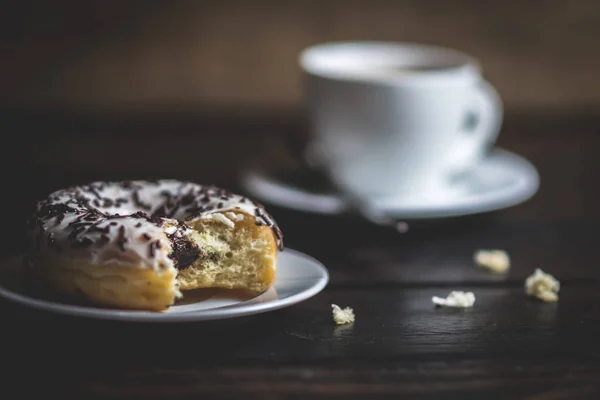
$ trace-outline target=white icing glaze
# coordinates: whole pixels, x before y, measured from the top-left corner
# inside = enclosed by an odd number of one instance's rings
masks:
[[[177,231],[177,227],[175,226],[169,226],[169,227],[164,229],[164,232],[169,235],[175,233]]]
[[[171,241],[167,235],[184,236],[190,231],[186,223],[201,218],[212,218],[231,226],[241,217],[240,212],[253,216],[257,223],[271,226],[281,249],[282,248],[281,233],[275,222],[262,206],[243,197],[212,186],[203,186],[192,183],[173,180],[161,180],[156,182],[140,181],[116,182],[95,182],[87,185],[60,190],[53,193],[45,200],[38,203],[36,212],[27,224],[38,253],[72,251],[79,257],[89,257],[90,263],[99,264],[114,262],[125,265],[139,265],[158,270],[162,268],[174,268],[174,262],[169,256],[172,250]]]
[[[220,213],[211,213],[200,218],[205,219],[210,219],[215,221],[220,222],[232,228],[235,226],[234,221],[228,218],[224,215]]]
[[[225,215],[232,221],[236,222],[241,221],[244,219],[244,215],[242,214],[237,214],[233,212],[226,212]]]

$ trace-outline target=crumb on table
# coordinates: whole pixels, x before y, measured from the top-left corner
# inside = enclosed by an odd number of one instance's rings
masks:
[[[537,268],[533,274],[526,279],[525,284],[525,288],[526,294],[537,298],[545,302],[554,302],[558,301],[558,293],[560,289],[560,282],[551,275],[538,268]]]
[[[472,307],[475,301],[474,293],[471,292],[453,291],[445,298],[441,298],[436,296],[432,297],[432,301],[435,305],[440,306],[452,307],[459,308],[467,308]]]
[[[339,325],[351,323],[355,321],[355,316],[352,308],[347,307],[343,309],[336,304],[332,304],[333,319],[335,323]]]
[[[501,250],[496,249],[492,250],[479,250],[475,252],[474,256],[474,260],[477,265],[490,271],[496,273],[503,273],[507,272],[510,267],[510,258],[507,252]]]

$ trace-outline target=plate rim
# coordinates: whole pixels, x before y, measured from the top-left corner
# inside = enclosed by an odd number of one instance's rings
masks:
[[[495,147],[489,156],[508,158],[523,172],[523,178],[517,189],[513,189],[501,196],[497,195],[494,199],[486,199],[473,205],[435,206],[424,206],[420,208],[411,208],[404,206],[393,207],[387,206],[381,210],[384,214],[393,218],[412,219],[422,219],[445,218],[479,214],[508,208],[524,202],[531,198],[538,192],[540,185],[540,174],[532,163],[518,154],[500,147]],[[273,205],[299,211],[322,215],[342,215],[350,210],[335,193],[311,193],[304,190],[300,187],[294,186],[270,177],[267,171],[263,168],[255,166],[243,172],[240,178],[241,186],[253,196]],[[283,201],[275,199],[284,196],[292,198],[292,193],[313,197],[313,202],[327,202],[328,207],[318,208],[313,208],[294,201],[287,202],[287,207],[282,205]],[[264,196],[263,194],[268,188],[287,193],[286,195]],[[252,186],[263,187],[255,191]]]
[[[205,310],[191,311],[179,313],[156,313],[140,310],[122,310],[102,308],[95,308],[77,305],[64,304],[48,300],[31,297],[9,289],[0,282],[0,296],[8,301],[37,310],[57,314],[88,319],[130,322],[171,323],[200,322],[244,317],[277,310],[297,304],[310,298],[321,292],[329,284],[330,275],[323,263],[311,256],[297,250],[287,248],[282,251],[292,256],[306,259],[311,262],[318,271],[320,275],[310,287],[282,299],[278,298],[274,300],[263,302],[253,302],[259,295],[251,299],[235,304]],[[2,259],[0,262],[6,262],[22,256],[21,254],[11,257]],[[277,277],[274,284],[275,291],[277,283]]]

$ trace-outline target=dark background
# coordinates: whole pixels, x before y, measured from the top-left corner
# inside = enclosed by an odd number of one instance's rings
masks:
[[[600,93],[595,85],[600,64],[597,40],[600,28],[600,7],[595,0],[537,0],[515,1],[473,0],[375,0],[273,1],[269,0],[147,1],[38,1],[10,2],[1,9],[2,60],[0,82],[2,102],[11,105],[76,108],[96,107],[105,110],[124,112],[150,107],[194,111],[235,107],[246,110],[296,109],[301,103],[300,71],[296,62],[298,52],[305,47],[321,41],[366,39],[412,41],[457,47],[481,59],[487,77],[497,86],[509,110],[585,110],[597,112],[600,106]]]

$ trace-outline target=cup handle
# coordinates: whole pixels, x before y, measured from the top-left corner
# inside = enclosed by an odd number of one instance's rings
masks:
[[[475,87],[473,104],[466,111],[461,129],[459,129],[458,136],[455,146],[452,152],[452,158],[450,162],[450,169],[455,173],[461,173],[468,169],[484,158],[494,145],[500,132],[503,114],[503,107],[501,99],[496,90],[489,82],[483,80]]]

